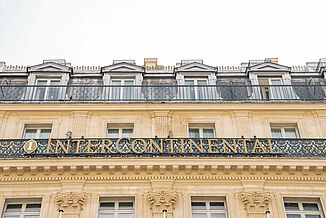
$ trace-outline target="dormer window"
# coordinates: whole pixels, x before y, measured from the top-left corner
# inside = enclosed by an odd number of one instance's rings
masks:
[[[113,100],[118,100],[122,99],[127,100],[133,100],[136,86],[135,88],[133,85],[134,85],[134,80],[132,79],[112,79],[111,83],[112,87],[111,90],[111,94],[110,98]]]
[[[185,97],[187,99],[196,99],[203,100],[208,99],[208,90],[207,83],[208,85],[207,79],[200,78],[202,79],[185,79],[186,90]]]
[[[35,98],[33,99],[40,100],[58,100],[59,93],[59,89],[58,85],[60,85],[60,80],[58,79],[38,79],[36,82],[37,87],[35,93]]]
[[[259,85],[261,86],[262,96],[260,96],[264,99],[285,99],[285,93],[286,91],[284,86],[283,85],[282,87],[283,83],[281,78],[259,78]]]

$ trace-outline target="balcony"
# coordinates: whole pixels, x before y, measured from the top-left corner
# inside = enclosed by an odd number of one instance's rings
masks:
[[[128,158],[137,157],[150,157],[154,158],[169,157],[175,157],[186,158],[190,157],[211,158],[232,158],[236,157],[241,158],[303,158],[326,159],[326,139],[288,139],[246,138],[214,138],[210,139],[186,138],[112,138],[98,138],[84,139],[37,139],[33,140],[23,139],[0,139],[0,159],[22,159],[45,158],[106,157],[124,157]]]
[[[246,102],[250,103],[261,102],[281,103],[296,102],[325,102],[326,97],[325,93],[326,89],[326,85],[261,85],[257,86],[253,85],[172,85],[170,83],[159,85],[123,85],[125,86],[113,85],[108,86],[100,85],[70,85],[66,86],[58,85],[0,85],[0,103],[95,103],[210,103],[233,102]]]

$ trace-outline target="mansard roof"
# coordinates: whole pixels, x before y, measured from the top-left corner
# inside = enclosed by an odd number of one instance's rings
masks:
[[[249,72],[286,72],[291,71],[291,67],[286,66],[275,63],[269,62],[263,62],[265,63],[261,63],[251,66],[247,67],[246,71]]]
[[[133,64],[126,62],[121,62],[107,66],[101,68],[101,72],[105,73],[106,72],[120,72],[137,73],[143,73],[144,71],[144,67]]]
[[[217,70],[216,68],[211,66],[196,62],[193,62],[176,68],[175,69],[176,72],[216,72]]]
[[[63,72],[68,73],[72,72],[72,68],[68,66],[61,64],[53,62],[46,62],[41,64],[30,66],[27,68],[28,72],[57,72],[61,73]]]

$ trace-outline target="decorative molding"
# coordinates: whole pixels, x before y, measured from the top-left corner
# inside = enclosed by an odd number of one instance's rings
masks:
[[[176,73],[177,72],[217,72],[217,69],[214,67],[200,63],[196,62],[194,62],[175,68]]]
[[[68,66],[60,64],[53,62],[48,62],[44,63],[28,67],[28,72],[58,72],[63,73],[61,72],[68,73],[72,72],[72,68]]]
[[[173,211],[175,203],[176,203],[177,199],[177,192],[173,191],[155,191],[157,192],[152,191],[150,192],[148,192],[148,200],[151,208],[153,212],[160,212],[160,214],[163,210],[167,210],[168,213],[171,213]]]
[[[115,64],[103,67],[102,67],[101,71],[104,73],[113,72],[117,72],[117,73],[121,72],[136,73],[143,73],[144,71],[144,67],[133,64],[132,64],[125,62],[121,62],[116,64]]]
[[[65,214],[66,213],[78,213],[83,209],[83,205],[85,204],[88,197],[88,195],[87,194],[83,192],[79,193],[75,193],[71,192],[69,193],[59,192],[61,193],[57,193],[55,198],[57,206],[58,206],[58,211],[63,210]]]
[[[267,212],[269,209],[269,205],[271,202],[271,197],[270,193],[266,192],[242,192],[241,195],[241,199],[247,212],[248,217],[251,214],[266,214],[266,210]]]

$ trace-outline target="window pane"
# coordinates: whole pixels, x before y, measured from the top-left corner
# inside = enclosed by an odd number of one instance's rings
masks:
[[[285,209],[286,210],[299,210],[299,208],[298,203],[284,203]]]
[[[281,129],[273,128],[271,130],[272,134],[272,138],[282,138]]]
[[[295,128],[286,128],[284,129],[285,133],[285,137],[288,138],[297,138],[297,136]]]
[[[203,138],[214,138],[214,133],[213,129],[203,129]]]
[[[186,80],[185,83],[186,86],[185,99],[195,99],[195,93],[194,84],[194,80]]]
[[[119,129],[108,129],[108,137],[115,138],[119,138]]]
[[[304,210],[314,211],[318,211],[319,209],[318,210],[318,205],[315,203],[303,203],[303,206]]]
[[[133,218],[133,214],[131,213],[121,213],[123,214],[118,214],[118,218]]]
[[[199,129],[191,128],[189,130],[189,137],[192,138],[200,138],[199,131]]]
[[[20,218],[20,216],[4,216],[4,218]]]
[[[51,129],[41,129],[39,138],[42,139],[46,138],[50,138],[51,136]]]
[[[191,202],[192,209],[196,209],[194,210],[199,209],[206,209],[206,203],[204,202]]]
[[[99,214],[99,218],[114,218],[114,214],[110,213],[112,214]]]
[[[307,215],[304,217],[309,218],[321,218],[321,216],[319,215]]]
[[[120,87],[112,87],[111,92],[111,98],[114,99],[120,99],[121,87],[121,82],[120,80],[113,80],[112,83],[112,85],[116,86],[120,86]]]
[[[35,129],[27,129],[25,130],[25,134],[24,138],[27,139],[35,139],[36,137],[37,130]]]
[[[133,129],[122,129],[122,137],[133,137]]]
[[[211,214],[211,218],[226,218],[226,215],[223,213],[213,213],[215,214]]]
[[[22,207],[22,204],[8,204],[6,210],[6,212],[21,211]]]
[[[134,87],[124,87],[123,92],[123,98],[126,99],[133,99],[134,93]],[[135,83],[132,81],[124,81],[124,85],[127,86],[133,85]]]
[[[39,218],[41,216],[37,215],[25,215],[24,218]]]
[[[26,211],[40,211],[41,209],[41,204],[27,204],[26,207]]]
[[[224,204],[224,202],[210,202],[210,209],[225,209]]]
[[[114,202],[109,202],[105,203],[100,203],[100,208],[101,210],[114,209]]]
[[[202,213],[203,214],[193,213],[192,216],[192,218],[206,218],[207,217],[206,214]]]
[[[301,218],[301,215],[299,214],[289,214],[288,213],[287,218]]]
[[[119,202],[119,209],[133,209],[133,202]]]

